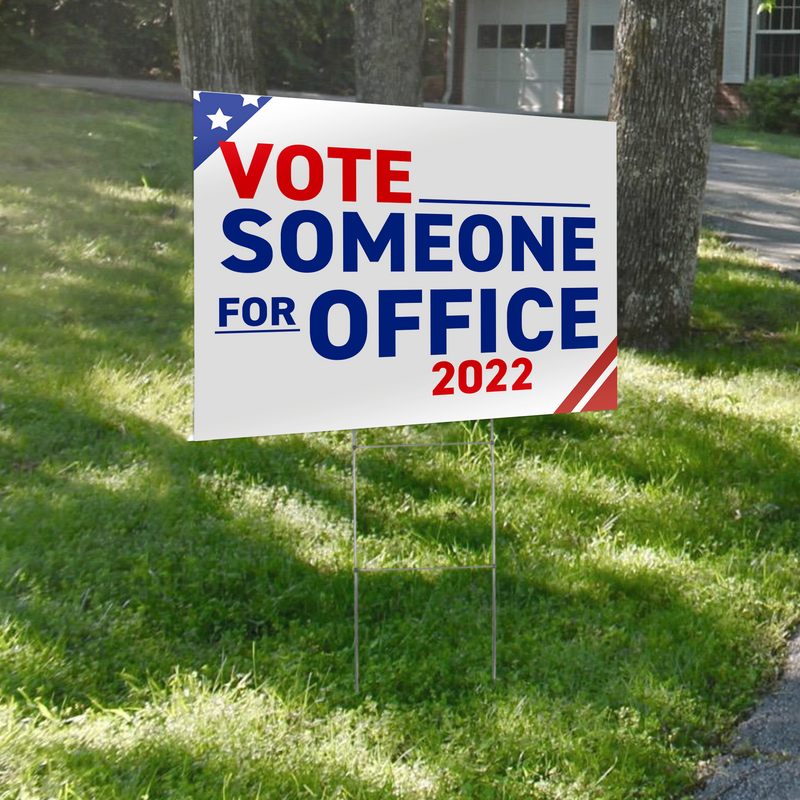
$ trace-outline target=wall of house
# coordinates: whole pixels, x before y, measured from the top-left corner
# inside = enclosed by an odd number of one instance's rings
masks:
[[[611,90],[613,81],[614,59],[614,42],[619,13],[619,0],[585,0],[581,4],[579,23],[578,52],[578,66],[576,88],[576,113],[589,116],[607,116]]]
[[[529,0],[459,0],[460,20],[459,64],[464,67],[454,82],[462,104],[480,107],[548,113],[574,113],[589,116],[606,116],[613,79],[615,27],[618,21],[620,0]],[[724,106],[728,113],[742,113],[736,88],[753,74],[756,0],[725,0],[724,47],[720,57],[721,82],[730,86],[728,91],[720,91],[720,107]],[[567,23],[568,7],[573,20],[579,6],[577,36],[571,36]]]
[[[618,18],[619,0],[582,0],[574,52],[566,50],[567,0],[471,0],[467,3],[464,60],[463,103],[474,106],[553,113],[565,111],[565,61],[575,75],[575,95],[567,110],[581,114],[603,116],[607,110],[612,79],[614,27]]]

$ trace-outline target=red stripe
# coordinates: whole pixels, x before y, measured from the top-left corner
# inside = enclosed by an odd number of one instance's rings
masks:
[[[582,411],[589,411],[612,410],[617,408],[617,369],[615,368],[609,375],[602,385],[582,409]]]
[[[615,337],[606,349],[557,409],[554,413],[565,413],[572,412],[580,401],[599,378],[617,355],[617,338]]]

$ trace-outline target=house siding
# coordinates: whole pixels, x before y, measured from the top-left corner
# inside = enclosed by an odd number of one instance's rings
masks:
[[[747,0],[726,0],[724,7],[724,32],[721,71],[721,82],[728,84],[741,84],[745,82],[747,75],[748,37],[748,24],[749,12]]]
[[[749,112],[740,88],[753,76],[755,4],[757,0],[726,0],[724,11],[724,33],[719,60],[719,82],[715,101],[716,115],[719,120],[729,122],[743,117]],[[734,15],[740,18],[743,13],[745,22],[744,33],[744,48],[743,55],[744,71],[732,74],[731,70],[726,70],[726,62],[729,66],[731,62],[730,54],[733,48],[740,48],[742,44],[740,35],[731,35],[729,32],[733,26],[728,23],[732,5]],[[725,52],[729,53],[727,62]]]
[[[604,115],[611,86],[612,56],[590,48],[592,25],[609,26],[616,21],[619,4],[611,0],[455,0],[455,27],[451,34],[451,45],[454,49],[451,102],[490,108],[524,110],[551,113]],[[725,0],[724,45],[719,60],[721,86],[718,95],[718,109],[726,116],[742,114],[743,105],[737,88],[751,76],[754,0]],[[563,49],[559,52],[501,47],[503,27],[522,27],[534,23],[564,25]],[[497,26],[497,45],[494,49],[478,48],[479,26]]]

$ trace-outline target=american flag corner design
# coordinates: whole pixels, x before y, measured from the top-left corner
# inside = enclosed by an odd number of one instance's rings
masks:
[[[220,142],[226,141],[272,99],[268,96],[195,91],[193,96],[194,166],[195,170],[219,148]]]

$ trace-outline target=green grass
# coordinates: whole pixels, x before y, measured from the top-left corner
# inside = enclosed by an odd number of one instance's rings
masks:
[[[364,574],[361,581],[362,694],[353,695],[349,433],[189,443],[192,382],[190,109],[53,91],[2,88],[0,193],[0,798],[549,798],[679,798],[691,790],[696,770],[775,675],[800,596],[800,288],[710,238],[703,246],[691,340],[670,356],[621,353],[620,411],[498,421],[498,683],[490,681],[490,576],[482,572]],[[359,491],[362,555],[377,564],[481,562],[489,544],[489,474],[485,447],[367,452],[360,456]],[[364,441],[486,437],[485,422],[364,432]]]
[[[774,153],[795,158],[800,158],[800,136],[787,133],[772,133],[756,130],[747,123],[743,122],[715,125],[713,131],[713,141],[717,143],[744,147],[761,151]]]

